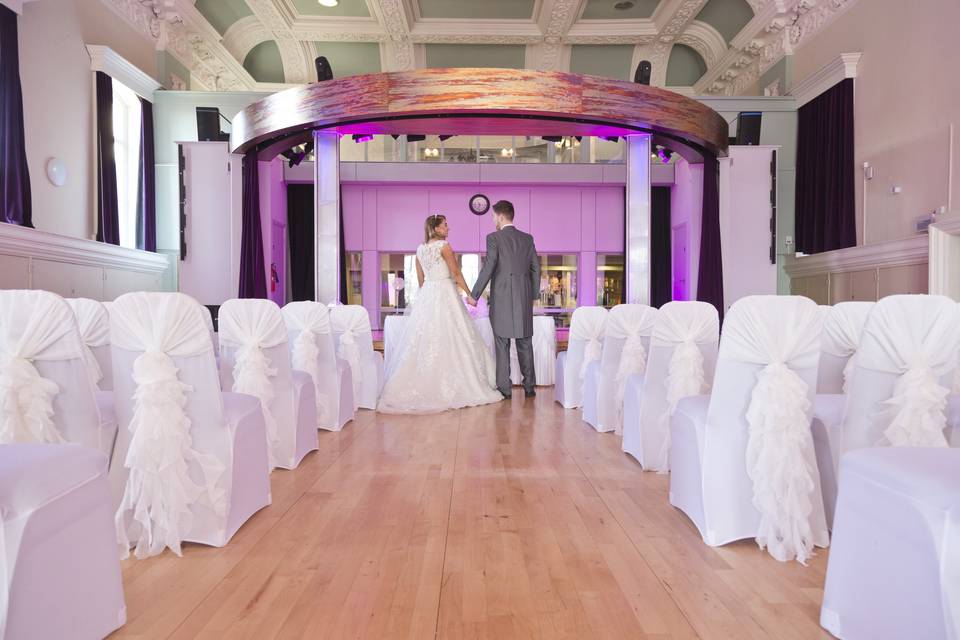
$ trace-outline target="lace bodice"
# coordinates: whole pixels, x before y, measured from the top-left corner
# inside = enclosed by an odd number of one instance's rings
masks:
[[[419,246],[416,253],[418,259],[421,267],[424,273],[425,282],[450,279],[451,275],[448,267],[441,253],[442,249],[448,242],[444,240],[432,240]]]

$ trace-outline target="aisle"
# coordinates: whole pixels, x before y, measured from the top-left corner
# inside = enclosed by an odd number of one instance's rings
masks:
[[[428,417],[382,416],[365,411],[340,434],[321,432],[320,452],[311,454],[297,470],[272,473],[273,504],[256,515],[223,550],[187,544],[182,560],[169,553],[157,558],[123,563],[129,623],[112,638],[497,638],[830,638],[817,624],[827,552],[821,550],[808,566],[776,562],[749,540],[717,549],[704,546],[691,523],[667,503],[667,476],[645,473],[619,450],[619,438],[590,430],[575,411],[562,411],[545,388],[535,403],[516,396],[512,402]]]

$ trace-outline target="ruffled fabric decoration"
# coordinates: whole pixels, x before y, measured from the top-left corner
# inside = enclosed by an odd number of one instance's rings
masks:
[[[622,415],[623,400],[627,378],[633,374],[641,374],[646,370],[647,352],[642,339],[651,335],[654,328],[657,310],[650,306],[635,304],[623,304],[614,307],[608,314],[605,329],[605,337],[624,340],[616,374],[614,378],[614,400],[617,414],[615,432],[621,434],[623,426]]]
[[[278,466],[280,438],[278,425],[272,409],[272,404],[275,394],[271,378],[277,375],[277,370],[273,368],[264,350],[283,344],[288,340],[280,309],[272,301],[253,299],[234,299],[222,304],[219,313],[219,335],[222,351],[225,346],[236,350],[234,365],[232,370],[233,382],[232,391],[252,395],[260,400],[264,416],[270,464],[272,468]]]
[[[134,362],[133,377],[136,387],[133,398],[133,412],[128,428],[132,436],[124,463],[130,472],[116,517],[117,536],[126,557],[133,542],[136,557],[144,558],[160,554],[166,547],[179,556],[182,542],[188,535],[193,524],[192,506],[201,502],[221,517],[227,512],[227,494],[217,485],[226,468],[216,457],[198,452],[192,447],[191,424],[186,407],[191,387],[179,381],[173,358],[197,356],[212,351],[212,344],[200,315],[204,310],[192,299],[182,294],[134,293],[119,297],[111,309],[111,336],[114,347],[140,353]],[[189,473],[192,463],[201,471],[199,479]]]
[[[0,405],[2,412],[0,419],[0,444],[23,442],[39,442],[58,443],[64,441],[54,422],[54,399],[60,390],[56,383],[41,376],[34,363],[39,361],[69,360],[83,357],[83,348],[72,311],[63,299],[48,291],[0,291]]]
[[[943,384],[944,378],[952,383],[957,367],[960,344],[960,306],[945,296],[922,296],[902,295],[887,297],[877,303],[866,325],[856,363],[857,367],[898,375],[892,395],[873,417],[873,427],[881,439],[873,445],[947,447],[948,443],[943,431],[946,426],[946,399],[951,390]]]
[[[322,338],[329,340],[331,331],[328,310],[324,305],[305,301],[291,303],[282,308],[283,318],[289,332],[297,335],[291,343],[293,368],[309,373],[314,383],[316,398],[318,424],[326,424],[331,418],[331,400],[323,391],[319,362],[321,353],[318,341]]]
[[[762,365],[747,408],[748,438],[746,452],[747,473],[753,485],[753,506],[761,513],[756,542],[779,561],[796,560],[803,563],[812,555],[816,536],[812,523],[817,473],[810,427],[811,409],[808,386],[795,370],[815,368],[818,364],[822,315],[812,301],[798,296],[781,297],[774,303],[775,296],[755,296],[737,301],[728,315],[720,350],[720,358]],[[787,327],[777,315],[793,319]]]
[[[65,300],[73,310],[84,347],[84,358],[91,375],[94,386],[98,386],[104,376],[102,369],[92,349],[96,347],[106,346],[110,344],[110,332],[109,317],[106,309],[101,303],[94,300],[83,298],[73,298]]]
[[[825,316],[821,344],[821,348],[823,352],[839,358],[848,358],[843,370],[843,392],[847,394],[855,365],[856,351],[859,345],[868,316],[875,306],[875,302],[844,302],[828,308]]]
[[[569,341],[577,340],[585,343],[584,355],[579,372],[579,378],[581,382],[585,379],[588,363],[600,360],[602,356],[602,346],[608,314],[607,310],[601,307],[582,307],[575,310],[571,322]]]

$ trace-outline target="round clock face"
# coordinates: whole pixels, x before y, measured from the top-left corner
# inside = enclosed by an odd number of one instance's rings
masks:
[[[479,216],[484,214],[489,210],[490,204],[489,200],[484,194],[476,194],[469,200],[469,207],[472,213]]]

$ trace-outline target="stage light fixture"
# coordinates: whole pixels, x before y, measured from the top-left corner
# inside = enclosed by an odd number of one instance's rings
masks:
[[[355,143],[361,143],[370,141],[374,138],[373,134],[365,133],[367,134],[353,134],[352,138]]]
[[[562,144],[562,137],[560,136],[541,136],[541,139],[548,142],[552,142],[556,143],[561,142]]]
[[[660,159],[663,164],[667,164],[671,161],[672,152],[669,150],[661,146],[657,147],[656,157]]]
[[[407,134],[407,142],[418,142],[426,140],[426,135],[416,134]]]
[[[604,136],[602,139],[606,141],[615,143],[619,142],[620,138],[619,136]]]
[[[453,137],[453,135],[449,134],[447,135],[439,135],[439,139],[442,143],[443,142]]]
[[[320,56],[315,59],[315,65],[317,76],[317,81],[319,82],[331,80],[333,79],[333,74],[331,65],[325,56]]]

